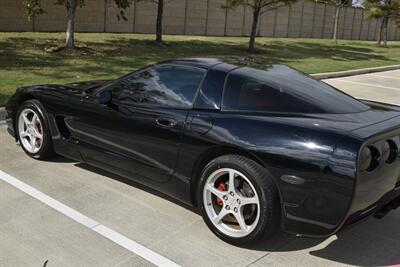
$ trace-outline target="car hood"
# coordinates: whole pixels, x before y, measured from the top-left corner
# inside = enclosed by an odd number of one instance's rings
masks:
[[[59,84],[48,84],[38,85],[23,87],[17,89],[15,97],[17,98],[19,95],[24,94],[36,95],[42,97],[47,97],[56,96],[58,97],[66,95],[73,96],[81,97],[87,95],[90,91],[104,86],[110,82],[112,82],[108,80],[95,80],[91,81],[88,81],[71,83],[63,85]],[[12,99],[9,101],[13,102]]]
[[[84,91],[97,88],[105,85],[109,83],[111,81],[109,80],[94,80],[90,81],[87,81],[70,83],[65,85],[65,87],[67,87],[80,90],[84,90]]]

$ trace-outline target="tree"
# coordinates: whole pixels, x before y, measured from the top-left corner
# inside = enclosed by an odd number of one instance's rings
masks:
[[[255,41],[257,33],[258,22],[261,15],[262,14],[268,11],[276,9],[283,6],[290,4],[298,0],[227,0],[227,1],[223,8],[234,8],[238,6],[247,6],[251,8],[253,12],[253,19],[250,37],[248,49],[249,53],[256,53],[255,45]]]
[[[397,26],[400,26],[400,0],[366,0],[364,5],[366,10],[367,18],[372,18],[381,20],[381,23],[377,38],[377,45],[381,45],[383,39],[384,42],[384,47],[387,47],[388,35],[388,29],[389,21],[392,20],[396,22]]]
[[[75,47],[74,32],[75,34],[75,17],[76,7],[84,7],[85,0],[55,0],[55,5],[64,5],[67,10],[67,24],[66,35],[67,35],[66,39],[65,48],[68,49],[74,49]],[[46,13],[46,10],[42,8],[40,0],[25,0],[23,3],[25,11],[25,15],[30,21],[34,17]],[[126,19],[124,15],[124,10],[129,7],[133,0],[113,0],[117,6],[120,10],[120,15],[119,13],[118,18],[122,17],[122,18]]]
[[[333,39],[336,45],[338,42],[338,30],[339,20],[340,14],[342,7],[349,6],[351,6],[351,0],[320,0],[322,1],[317,1],[323,3],[330,4],[335,6],[334,27],[332,39]]]
[[[156,40],[155,40],[157,44],[161,44],[163,41],[162,37],[163,35],[163,22],[164,4],[164,0],[149,0],[157,4],[157,10],[156,29]],[[138,0],[141,1],[147,1],[145,0]]]

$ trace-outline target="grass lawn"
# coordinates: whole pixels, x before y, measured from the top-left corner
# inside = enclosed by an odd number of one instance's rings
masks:
[[[180,57],[217,57],[229,62],[240,63],[248,54],[245,50],[248,39],[244,37],[211,37],[189,36],[165,36],[168,46],[156,46],[148,43],[153,39],[153,35],[136,34],[77,34],[76,38],[78,46],[87,46],[94,51],[89,53],[77,52],[69,52],[49,53],[44,49],[63,44],[64,38],[64,33],[0,33],[0,106],[3,106],[16,89],[21,86],[49,83],[62,83],[94,79],[104,79],[115,78],[149,64],[162,60]],[[254,56],[251,65],[257,67],[262,67],[272,63],[278,63],[287,64],[307,73],[318,73],[396,64],[400,64],[400,42],[392,42],[389,49],[377,47],[374,42],[358,41],[340,41],[340,45],[334,45],[331,40],[309,39],[289,39],[257,38],[257,44],[260,53]]]

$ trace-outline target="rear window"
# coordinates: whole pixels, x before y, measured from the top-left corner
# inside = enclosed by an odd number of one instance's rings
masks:
[[[286,113],[355,113],[367,110],[368,106],[324,83],[314,79],[283,65],[275,65],[267,70],[259,70],[245,67],[233,71],[228,77],[224,93],[223,102],[223,110],[252,111],[281,112]]]

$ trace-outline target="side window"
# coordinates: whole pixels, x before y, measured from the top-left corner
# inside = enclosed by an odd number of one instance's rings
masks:
[[[113,89],[113,99],[117,102],[123,104],[134,104],[153,105],[169,107],[184,108],[192,108],[195,96],[205,73],[205,71],[199,69],[193,68],[174,66],[157,66],[131,75],[126,77],[118,84]]]
[[[265,82],[235,74],[231,74],[228,79],[227,82],[224,95],[223,104],[224,109],[229,110],[256,111],[285,112],[311,112],[313,111],[308,104],[295,97],[282,88],[271,85]]]

